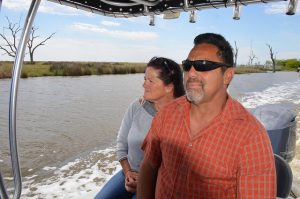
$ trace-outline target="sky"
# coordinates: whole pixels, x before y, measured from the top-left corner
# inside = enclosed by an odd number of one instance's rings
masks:
[[[268,44],[272,47],[277,59],[286,59],[295,58],[300,59],[300,8],[298,4],[297,13],[291,16],[285,14],[288,1],[263,4],[253,4],[241,7],[241,20],[233,20],[233,7],[216,9],[214,8],[197,11],[196,23],[189,23],[189,13],[182,13],[178,19],[165,20],[161,16],[157,16],[155,26],[149,26],[149,17],[121,18],[108,17],[79,10],[44,0],[42,0],[40,7],[34,22],[39,38],[45,38],[55,32],[54,37],[47,41],[45,45],[38,48],[34,55],[34,61],[94,61],[129,62],[148,62],[152,56],[164,56],[179,62],[185,59],[193,45],[193,39],[199,34],[207,32],[222,34],[234,48],[235,42],[238,49],[237,64],[247,64],[252,50],[256,58],[253,62],[263,64],[270,59]],[[0,24],[1,32],[9,35],[6,29],[8,16],[11,22],[23,25],[31,0],[2,0],[2,5],[0,13]],[[4,55],[4,51],[0,51],[0,60],[13,60],[10,56]],[[29,60],[28,53],[24,60]],[[3,40],[0,41],[3,45]]]

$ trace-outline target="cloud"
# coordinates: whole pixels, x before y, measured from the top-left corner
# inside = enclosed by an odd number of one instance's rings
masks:
[[[102,28],[92,24],[80,23],[73,23],[71,26],[71,28],[75,30],[86,31],[104,34],[108,36],[126,39],[135,40],[153,40],[158,38],[158,36],[157,34],[153,32],[135,31],[129,31],[115,30],[115,31],[104,28]]]
[[[41,3],[39,7],[38,12],[51,14],[60,15],[71,15],[69,16],[78,15],[86,15],[88,16],[93,14],[67,6],[62,6],[62,5],[47,1],[41,1]],[[2,4],[3,7],[14,11],[26,11],[29,9],[31,1],[27,0],[4,0]]]
[[[26,10],[30,5],[30,1],[26,0],[4,0],[2,4],[2,6],[8,9],[13,10]]]
[[[83,40],[78,40],[63,38],[52,38],[45,46],[41,48],[36,52],[35,59],[38,60],[68,61],[115,61],[138,62],[147,62],[151,57],[157,53],[161,54],[163,50],[160,46],[156,46],[151,44],[139,45],[133,45],[129,43],[125,44],[101,41],[91,39]],[[28,54],[25,60],[29,59]]]
[[[93,14],[91,13],[80,10],[77,9],[72,7],[59,5],[60,4],[48,3],[44,3],[40,5],[39,12],[56,15],[72,16],[81,15],[91,16]],[[46,1],[41,1],[44,2]]]
[[[286,13],[286,9],[287,9],[288,2],[276,2],[278,3],[273,3],[266,6],[265,11],[265,13],[270,14],[279,14]],[[300,12],[300,8],[298,5],[296,12],[296,14]]]
[[[102,21],[101,24],[107,26],[112,26],[116,27],[122,25],[120,23],[109,21]]]

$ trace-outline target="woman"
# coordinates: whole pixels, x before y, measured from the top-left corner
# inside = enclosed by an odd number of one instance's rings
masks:
[[[144,93],[143,98],[135,101],[131,103],[123,119],[118,133],[117,142],[117,156],[122,166],[122,170],[115,174],[104,186],[100,192],[96,195],[95,199],[136,199],[136,189],[140,164],[143,158],[143,152],[141,149],[141,145],[151,125],[152,120],[156,112],[160,110],[164,106],[171,101],[176,98],[184,95],[182,75],[181,69],[177,63],[169,59],[161,57],[153,57],[147,65],[144,78]]]

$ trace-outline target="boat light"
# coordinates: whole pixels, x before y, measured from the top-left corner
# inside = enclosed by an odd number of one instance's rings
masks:
[[[236,5],[234,8],[233,17],[234,20],[239,20],[240,18],[240,6]]]
[[[195,23],[196,21],[196,13],[193,9],[191,12],[190,10],[189,21],[191,23]]]
[[[155,26],[155,16],[154,15],[150,15],[150,20],[149,25],[151,26]]]
[[[289,15],[294,15],[296,11],[297,7],[298,0],[289,0],[289,2],[287,8],[286,14]]]

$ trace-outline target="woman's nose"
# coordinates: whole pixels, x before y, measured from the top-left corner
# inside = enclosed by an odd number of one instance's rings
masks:
[[[144,80],[143,86],[145,89],[146,86],[146,82],[148,81]]]

